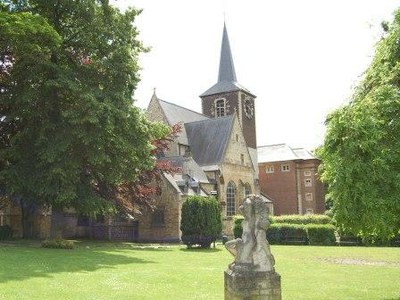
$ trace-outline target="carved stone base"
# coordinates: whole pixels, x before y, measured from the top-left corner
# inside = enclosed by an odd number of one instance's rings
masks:
[[[226,270],[224,275],[225,287],[225,300],[281,300],[281,278],[279,274],[275,272],[240,271],[239,273],[230,269]]]

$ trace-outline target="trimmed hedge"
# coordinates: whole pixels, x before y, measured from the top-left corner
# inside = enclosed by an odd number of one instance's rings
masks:
[[[11,239],[13,233],[11,227],[8,225],[3,225],[5,226],[0,226],[0,240],[4,240]]]
[[[301,224],[305,225],[310,224],[330,224],[332,220],[330,216],[324,215],[317,215],[310,214],[306,215],[288,215],[274,216],[270,217],[270,222],[273,223],[280,223],[297,224]]]
[[[73,249],[74,247],[74,242],[69,240],[59,239],[47,239],[43,241],[42,240],[41,247],[45,248],[64,249]]]
[[[286,224],[271,224],[267,231],[267,240],[272,244],[288,244],[286,245],[295,244],[302,244],[306,245],[308,243],[307,234],[306,230],[304,225],[294,224]]]
[[[214,242],[220,236],[222,229],[221,213],[218,201],[212,197],[205,197],[197,195],[189,196],[183,204],[182,207],[181,224],[180,228],[182,232],[182,241],[189,248],[195,245],[199,245],[202,248],[209,248],[212,242]]]
[[[310,246],[311,245],[335,245],[336,243],[335,228],[333,225],[327,224],[309,224],[305,226],[306,228],[308,238]]]

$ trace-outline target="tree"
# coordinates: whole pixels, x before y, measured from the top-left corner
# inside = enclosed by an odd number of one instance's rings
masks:
[[[194,245],[199,245],[203,248],[209,248],[212,242],[213,242],[220,236],[222,229],[221,213],[218,201],[213,197],[205,197],[198,195],[189,196],[182,205],[181,227],[182,235],[182,242],[186,244],[189,248]]]
[[[164,125],[150,123],[132,102],[133,93],[139,80],[138,54],[146,50],[137,39],[137,30],[132,24],[140,11],[130,8],[124,13],[110,6],[106,0],[100,1],[91,0],[73,1],[22,0],[18,1],[5,1],[0,8],[0,186],[5,187],[7,194],[31,206],[50,205],[55,209],[65,207],[75,207],[79,212],[95,214],[130,206],[119,197],[121,186],[137,182],[141,174],[153,169],[155,164],[154,147],[151,142],[164,139],[171,130]]]
[[[388,239],[399,231],[400,227],[400,96],[400,11],[396,11],[393,23],[385,31],[385,35],[377,45],[375,55],[371,64],[365,73],[363,79],[354,92],[351,102],[347,105],[338,109],[329,115],[326,122],[327,130],[323,146],[318,150],[318,154],[322,161],[322,180],[328,184],[329,195],[333,201],[334,218],[343,230],[359,234],[365,238],[370,237],[382,239]]]

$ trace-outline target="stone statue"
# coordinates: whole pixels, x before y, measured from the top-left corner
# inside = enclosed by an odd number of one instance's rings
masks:
[[[239,208],[244,217],[242,224],[243,232],[242,237],[228,242],[224,245],[230,253],[234,256],[234,262],[228,266],[232,271],[237,272],[246,271],[275,272],[274,268],[275,262],[268,243],[266,239],[266,231],[269,226],[267,202],[259,196],[251,195],[245,199],[243,203]]]

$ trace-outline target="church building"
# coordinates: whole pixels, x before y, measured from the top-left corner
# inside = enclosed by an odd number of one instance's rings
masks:
[[[171,126],[179,123],[183,129],[179,136],[170,146],[169,150],[162,159],[168,160],[181,168],[181,172],[173,176],[165,174],[162,186],[162,192],[158,200],[158,210],[149,214],[145,214],[139,221],[139,240],[162,240],[167,241],[180,240],[180,218],[181,206],[186,196],[195,194],[216,196],[221,205],[223,221],[223,234],[232,235],[232,216],[238,213],[238,207],[246,195],[259,193],[255,114],[255,95],[241,85],[237,81],[227,30],[224,23],[221,50],[218,79],[216,83],[200,95],[202,106],[202,114],[160,99],[154,93],[147,109],[147,115],[150,120],[162,122]]]

